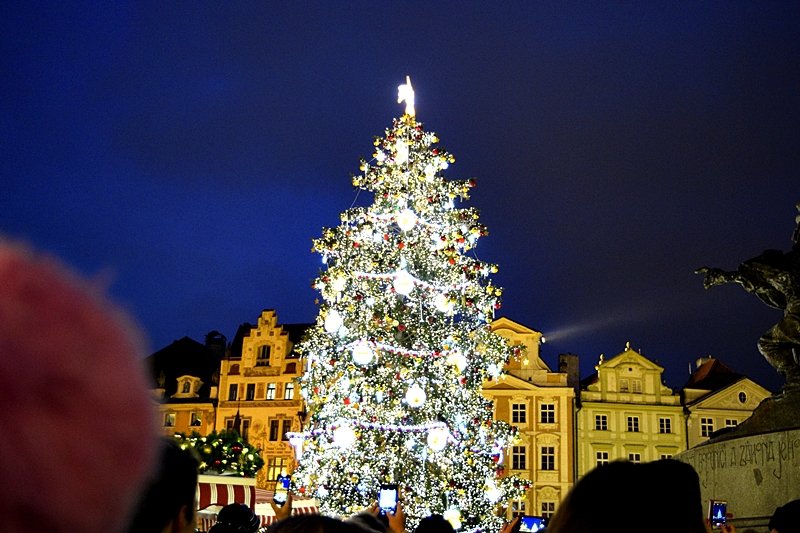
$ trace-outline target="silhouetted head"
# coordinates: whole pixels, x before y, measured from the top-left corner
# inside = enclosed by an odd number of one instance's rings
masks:
[[[441,515],[437,514],[433,514],[422,519],[414,531],[414,533],[453,533],[455,531],[449,521],[448,521]]]
[[[308,514],[304,515],[295,515],[275,523],[268,528],[267,533],[368,533],[368,530],[357,525],[334,518],[318,514]]]
[[[800,498],[777,508],[770,520],[768,526],[770,531],[775,530],[779,533],[790,533],[796,531],[800,524]]]
[[[617,461],[595,468],[578,481],[561,503],[547,528],[548,533],[603,533],[607,531],[618,533],[673,533],[679,531],[683,533],[704,533],[705,529],[698,475],[690,465],[673,460],[661,460],[650,463],[636,464],[625,461]]]
[[[170,524],[183,524],[186,531],[193,531],[195,519],[195,498],[198,479],[198,463],[189,451],[181,449],[174,439],[165,437],[162,441],[162,451],[158,468],[141,496],[136,513],[128,529],[129,533],[159,533]]]
[[[260,521],[257,515],[247,505],[239,503],[233,503],[225,506],[220,510],[217,516],[217,524],[212,528],[210,533],[221,533],[222,531],[234,533],[256,533],[260,526]],[[216,529],[218,525],[223,527]]]

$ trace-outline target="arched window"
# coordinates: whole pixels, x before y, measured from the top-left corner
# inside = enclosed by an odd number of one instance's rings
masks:
[[[238,364],[234,364],[230,366],[229,373],[231,375],[239,375],[240,373],[240,368]]]
[[[182,393],[190,393],[191,391],[191,385],[189,381],[185,381],[183,384],[182,389]]]

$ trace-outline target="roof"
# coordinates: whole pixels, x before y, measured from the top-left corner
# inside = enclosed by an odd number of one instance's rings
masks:
[[[716,358],[709,358],[694,371],[683,388],[715,391],[726,387],[746,376],[733,371]]]
[[[210,388],[216,377],[219,367],[220,358],[217,352],[201,343],[187,337],[183,337],[149,356],[145,359],[154,386],[158,386],[163,377],[164,399],[170,401],[197,402],[199,398],[183,399],[172,399],[171,396],[177,392],[177,378],[186,375],[198,377],[204,383],[198,392],[200,400],[210,399]]]

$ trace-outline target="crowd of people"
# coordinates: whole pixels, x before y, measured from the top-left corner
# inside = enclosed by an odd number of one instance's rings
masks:
[[[0,434],[0,479],[0,532],[97,533],[195,533],[197,520],[196,497],[198,462],[173,439],[159,437],[147,380],[142,364],[141,336],[126,316],[103,297],[101,289],[78,278],[61,265],[26,248],[0,239],[0,343],[5,357],[0,357],[0,424],[5,428]],[[569,492],[546,528],[547,533],[677,533],[709,533],[710,524],[703,514],[698,475],[690,465],[672,459],[640,464],[620,461],[598,467],[580,479]],[[440,515],[427,516],[408,532],[401,500],[395,511],[381,512],[376,504],[349,518],[311,514],[293,515],[291,492],[283,506],[272,505],[277,519],[268,533],[452,533],[454,528]],[[209,533],[256,533],[262,526],[251,508],[240,503],[223,507]],[[779,507],[769,523],[769,533],[794,533],[800,531],[800,499]],[[502,533],[517,533],[519,520],[505,526]],[[726,524],[717,531],[735,533],[736,527]]]

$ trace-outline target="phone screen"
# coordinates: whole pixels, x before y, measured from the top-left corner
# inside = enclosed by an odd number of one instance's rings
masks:
[[[287,496],[291,481],[291,477],[287,476],[279,475],[276,484],[273,500],[277,505],[282,506],[287,501]]]
[[[539,531],[545,528],[545,520],[543,517],[535,516],[525,515],[521,517],[519,531],[524,533],[535,532]]]
[[[378,503],[381,513],[385,514],[388,512],[395,513],[397,509],[397,485],[393,484],[385,484],[380,487],[378,498]]]
[[[709,517],[712,527],[721,527],[727,523],[727,502],[720,500],[711,500],[709,507]]]

